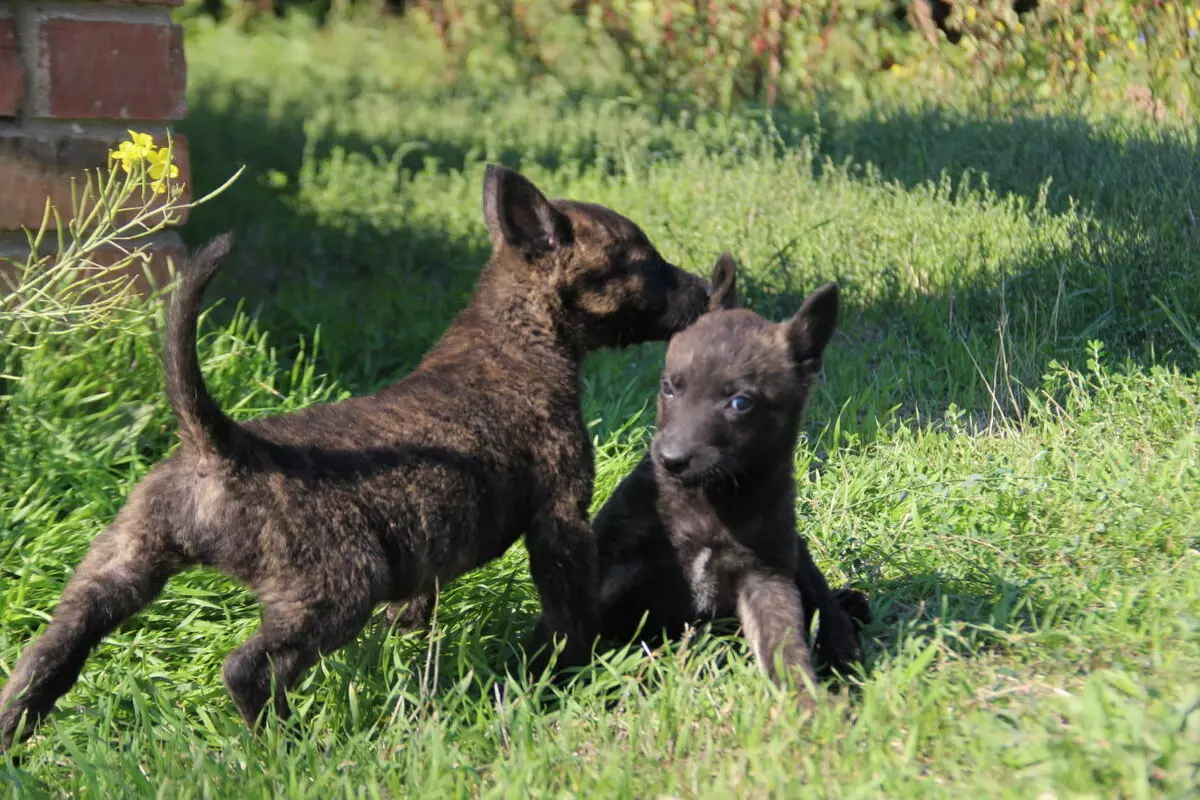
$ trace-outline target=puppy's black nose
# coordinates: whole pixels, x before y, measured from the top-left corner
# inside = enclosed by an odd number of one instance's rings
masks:
[[[691,460],[691,455],[685,452],[672,450],[671,448],[665,446],[660,448],[659,455],[659,460],[664,469],[668,472],[674,475],[680,474],[686,470],[690,464]]]

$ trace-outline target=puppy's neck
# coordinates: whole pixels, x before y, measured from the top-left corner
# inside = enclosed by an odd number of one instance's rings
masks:
[[[481,277],[471,304],[480,315],[490,319],[498,334],[507,336],[524,347],[534,348],[540,352],[551,351],[564,355],[576,362],[582,362],[591,348],[572,316],[564,308],[553,283],[553,276],[546,274],[530,273],[527,268],[494,258]]]
[[[440,341],[426,356],[423,364],[433,368],[445,361],[456,361],[468,354],[478,357],[486,353],[500,354],[506,362],[528,365],[533,379],[544,378],[551,382],[576,381],[587,350],[558,318],[561,314],[547,288],[535,284],[533,276],[526,280],[517,280],[494,257],[479,277],[472,299]]]

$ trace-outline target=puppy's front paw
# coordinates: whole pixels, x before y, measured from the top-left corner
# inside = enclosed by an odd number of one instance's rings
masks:
[[[862,620],[863,608],[846,609],[845,605],[838,605],[833,607],[827,615],[823,614],[818,628],[816,645],[822,660],[827,667],[847,675],[854,665],[862,661],[862,651],[858,627]],[[855,595],[862,599],[864,608],[866,596],[852,590],[843,590],[838,593],[838,600],[845,600],[848,595]],[[857,597],[850,602],[857,603]],[[869,608],[867,614],[869,619]]]
[[[825,641],[818,641],[818,649],[824,662],[828,669],[835,670],[844,675],[850,674],[853,670],[853,666],[862,662],[862,650],[856,638],[848,639],[844,637],[838,638],[831,637]]]
[[[865,593],[854,589],[842,588],[833,593],[839,606],[854,620],[864,627],[871,622],[871,615],[869,599]]]

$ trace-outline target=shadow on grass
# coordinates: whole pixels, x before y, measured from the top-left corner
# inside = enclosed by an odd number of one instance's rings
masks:
[[[889,652],[897,652],[904,642],[914,636],[925,638],[939,637],[947,648],[965,659],[1004,649],[1013,633],[1030,633],[1046,625],[1049,617],[1060,623],[1070,613],[1038,597],[1033,584],[1016,584],[994,576],[984,579],[968,579],[946,576],[934,571],[926,571],[884,580],[865,588],[872,600],[872,622],[863,629],[863,644],[870,664]]]
[[[517,613],[517,620],[492,620],[484,627],[496,635],[481,640],[459,641],[457,648],[444,641],[436,657],[437,668],[414,664],[415,682],[433,703],[473,698],[477,701],[500,697],[510,676],[516,677],[524,702],[533,702],[541,713],[552,713],[586,696],[613,710],[627,703],[630,690],[649,697],[666,689],[680,678],[705,680],[704,675],[715,675],[738,663],[749,664],[753,659],[736,619],[719,619],[700,623],[680,637],[638,639],[631,643],[602,642],[591,664],[550,674],[531,683],[526,676],[526,656],[517,639],[507,641],[503,633],[523,632],[532,619]],[[865,659],[854,676],[840,677],[824,668],[819,648],[812,655],[826,690],[857,700],[863,682],[869,682],[876,671],[907,649],[905,644],[916,638],[922,650],[934,640],[961,659],[977,658],[1008,648],[1012,635],[1033,632],[1048,614],[1063,615],[1038,604],[1028,587],[999,580],[988,585],[928,572],[894,578],[871,587],[873,620],[860,630]],[[441,677],[436,688],[422,685],[429,673]],[[381,630],[371,637],[375,648],[387,634]],[[463,684],[463,675],[472,677],[468,685]]]
[[[898,271],[881,274],[870,305],[849,310],[842,328],[848,358],[869,361],[881,337],[890,340],[889,360],[942,361],[924,385],[900,374],[878,390],[907,407],[957,405],[978,410],[997,404],[978,379],[1005,361],[1000,379],[1035,384],[1052,358],[1079,358],[1088,339],[1102,339],[1117,357],[1194,368],[1198,358],[1178,324],[1200,307],[1200,187],[1200,150],[1192,136],[1133,126],[1099,127],[1075,118],[1022,116],[979,118],[938,110],[918,112],[885,111],[852,118],[821,108],[819,153],[837,162],[849,159],[907,187],[945,182],[952,195],[965,180],[1060,215],[1081,208],[1069,245],[1047,242],[1018,255],[989,278],[965,277],[948,291],[923,290]],[[230,227],[241,233],[241,244],[215,291],[248,298],[283,345],[322,326],[325,361],[354,389],[370,388],[409,369],[461,308],[488,253],[486,242],[423,227],[405,218],[402,173],[434,160],[449,175],[479,157],[479,144],[466,135],[452,141],[425,141],[420,149],[396,157],[393,170],[363,180],[395,180],[395,208],[368,215],[356,206],[331,223],[297,196],[307,146],[303,118],[264,119],[251,104],[219,108],[200,95],[186,124],[199,191],[209,188],[245,162],[253,169],[226,197],[197,211],[186,232],[193,242]],[[783,245],[772,260],[741,276],[746,305],[776,319],[792,314],[810,288],[799,276],[805,272]],[[508,142],[491,156],[510,164],[536,163],[551,170],[566,164],[618,171],[584,135],[557,152],[542,139]],[[406,142],[323,136],[310,164],[340,149],[350,153],[393,152]],[[792,148],[816,128],[811,111],[775,116],[779,147]],[[658,160],[679,158],[677,142],[651,146]],[[287,176],[286,182],[272,184],[271,174]]]
[[[987,118],[971,117],[937,108],[918,112],[882,111],[855,118],[845,118],[825,108],[820,116],[827,132],[821,138],[821,151],[836,162],[846,158],[875,165],[885,177],[911,187],[946,175],[956,185],[965,172],[987,176],[992,190],[1025,198],[1032,206],[1044,192],[1049,210],[1059,214],[1076,204],[1087,208],[1108,225],[1119,226],[1135,223],[1173,237],[1198,233],[1188,207],[1197,201],[1196,179],[1200,176],[1200,145],[1193,132],[1119,123],[1101,127],[1079,117],[1011,114]]]
[[[1061,280],[1094,298],[1091,313],[1084,309],[1062,322],[1077,325],[1062,332],[1075,340],[1100,333],[1117,336],[1135,353],[1154,343],[1157,357],[1194,357],[1152,296],[1177,300],[1183,308],[1200,308],[1200,290],[1194,278],[1200,268],[1200,142],[1194,132],[1122,124],[1100,127],[1080,118],[1011,114],[985,119],[937,109],[918,112],[883,110],[853,118],[824,107],[820,112],[819,152],[836,164],[850,160],[908,188],[945,182],[951,196],[966,182],[1021,199],[1029,210],[1041,203],[1054,215],[1080,210],[1094,223],[1086,234],[1092,246],[1087,254],[1048,248],[1032,252],[1006,269],[1009,280],[1023,282],[1014,297],[1053,298]],[[792,147],[817,129],[809,112],[779,116],[783,142]],[[966,284],[954,299],[972,320],[971,304],[995,294],[997,287]],[[891,304],[879,310],[892,316],[901,308]],[[921,301],[947,304],[951,298],[932,297]],[[795,294],[785,297],[790,307],[801,298]]]
[[[816,135],[819,156],[895,183],[907,190],[933,185],[952,198],[966,186],[991,191],[1032,215],[1040,207],[1066,225],[1067,235],[1034,242],[1021,252],[1001,258],[980,251],[979,257],[996,265],[987,276],[974,274],[951,280],[949,288],[928,289],[901,264],[871,277],[869,292],[855,292],[855,278],[839,279],[852,298],[869,294],[878,299],[846,310],[825,371],[848,405],[842,418],[869,440],[882,410],[895,409],[895,419],[911,419],[919,409],[925,421],[953,404],[970,411],[975,425],[997,417],[1021,419],[1027,389],[1036,387],[1053,359],[1082,367],[1090,339],[1104,342],[1109,361],[1168,365],[1190,372],[1200,368],[1200,140],[1195,133],[1120,122],[1098,125],[1076,117],[1011,114],[984,119],[936,109],[919,112],[888,109],[853,118],[822,107],[819,129],[810,111],[775,115],[781,147],[797,147],[804,136]],[[797,262],[784,244],[769,263],[739,277],[747,305],[777,320],[797,309],[822,266]],[[840,400],[818,399],[812,418],[836,414]],[[937,228],[918,231],[924,241],[936,240],[948,232]],[[912,224],[898,218],[896,228],[907,231]]]
[[[1081,209],[1096,223],[1083,233],[1086,252],[1038,249],[1007,269],[1011,281],[1023,281],[1015,296],[1048,300],[1063,283],[1090,298],[1075,314],[1063,315],[1064,335],[1077,340],[1099,335],[1127,348],[1132,357],[1154,356],[1194,364],[1195,355],[1153,297],[1157,296],[1191,312],[1200,307],[1200,287],[1194,277],[1200,273],[1200,141],[1194,128],[1181,130],[1115,124],[1100,128],[1080,118],[1013,115],[971,119],[937,109],[920,113],[891,113],[844,121],[826,116],[833,133],[822,138],[823,151],[835,161],[847,158],[876,167],[884,177],[910,187],[947,177],[954,192],[968,174],[977,185],[982,176],[992,191],[1021,198],[1030,209],[1040,202],[1054,215]]]
[[[190,247],[218,233],[232,229],[237,237],[233,254],[215,281],[209,298],[225,296],[246,303],[272,331],[272,341],[284,350],[320,328],[322,365],[355,392],[369,391],[411,369],[465,303],[477,274],[490,255],[485,241],[465,241],[406,220],[401,171],[372,177],[391,182],[391,187],[373,187],[380,193],[395,188],[394,213],[381,213],[370,219],[350,210],[325,219],[299,196],[307,144],[302,118],[271,120],[247,108],[217,110],[198,99],[182,129],[189,137],[197,195],[213,189],[244,164],[249,171],[217,200],[195,210],[184,231]],[[354,138],[324,141],[321,148],[370,153],[371,144]],[[231,314],[232,304],[217,315]],[[416,168],[415,162],[397,168]]]

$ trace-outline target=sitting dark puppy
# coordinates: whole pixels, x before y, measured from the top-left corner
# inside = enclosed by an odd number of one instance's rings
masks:
[[[196,351],[196,324],[204,290],[230,245],[229,237],[216,240],[188,265],[169,309],[165,339],[166,391],[180,425],[182,447],[139,483],[109,529],[98,537],[68,583],[47,629],[19,659],[0,697],[0,749],[9,747],[22,720],[27,734],[75,682],[90,650],[112,629],[154,599],[170,576],[193,564],[213,567],[250,585],[264,606],[261,629],[226,659],[223,678],[239,712],[252,727],[271,698],[279,718],[289,715],[284,693],[318,657],[352,640],[377,604],[432,596],[440,585],[503,554],[524,532],[548,633],[566,637],[565,661],[584,662],[597,632],[595,543],[587,522],[593,482],[593,453],[581,411],[580,368],[586,354],[593,349],[667,337],[704,313],[709,294],[706,282],[666,262],[634,223],[601,205],[548,200],[521,174],[488,166],[484,183],[484,212],[494,250],[468,306],[410,375],[377,393],[239,425],[226,416],[210,396],[200,373]]]
[[[648,455],[620,485],[592,522],[600,552],[602,632],[607,639],[629,641],[645,617],[644,634],[678,636],[688,623],[736,614],[755,655],[768,674],[779,679],[774,660],[778,653],[786,669],[815,680],[804,638],[815,608],[822,613],[816,645],[829,665],[844,670],[861,657],[855,618],[866,623],[869,613],[866,595],[849,589],[832,592],[796,530],[794,456],[810,385],[819,374],[822,353],[835,328],[838,308],[837,285],[830,283],[816,289],[789,323],[771,324],[748,310],[730,310],[735,303],[734,264],[726,254],[714,269],[711,312],[670,341],[657,409],[658,430]]]

